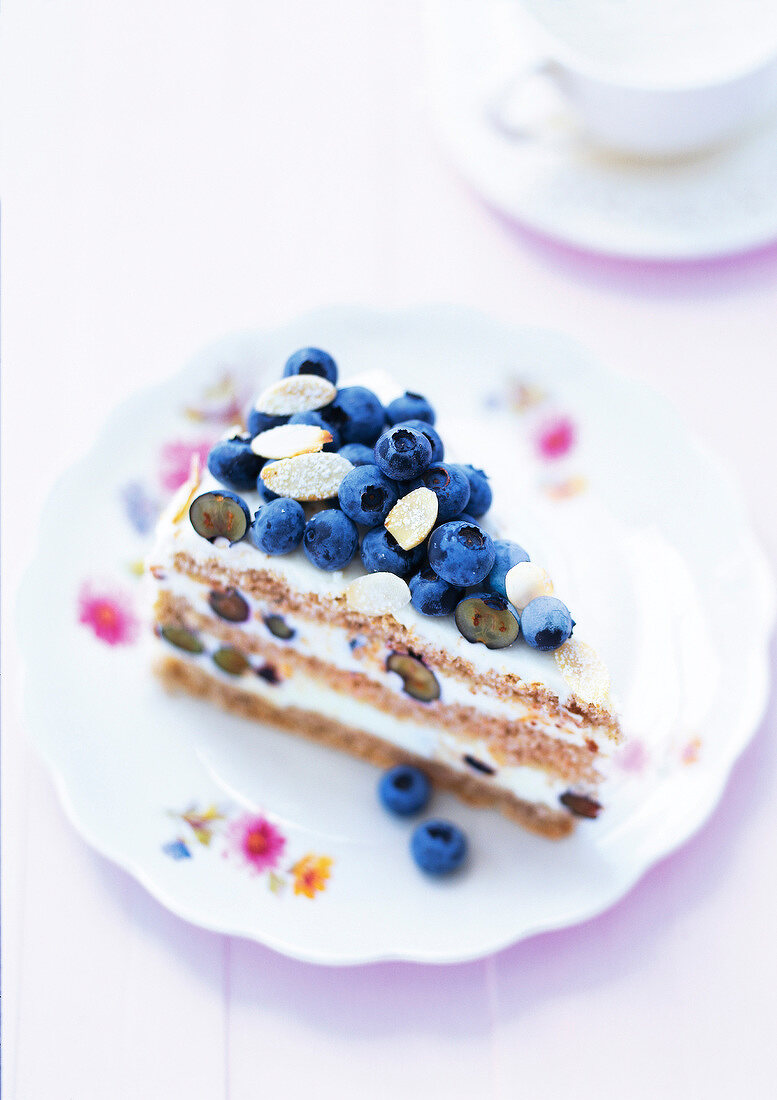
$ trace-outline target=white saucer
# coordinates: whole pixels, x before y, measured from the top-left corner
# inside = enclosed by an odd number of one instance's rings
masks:
[[[581,136],[571,114],[557,97],[545,97],[539,85],[530,92],[536,101],[530,128],[536,133],[528,138],[511,137],[494,124],[488,113],[521,64],[531,62],[519,32],[517,5],[495,0],[473,3],[469,0],[429,0],[427,11],[430,98],[436,125],[459,170],[488,203],[528,227],[573,246],[613,256],[659,260],[684,260],[710,258],[750,250],[777,240],[777,113],[740,139],[714,151],[685,160],[643,161],[594,150]]]
[[[582,921],[611,905],[657,860],[681,843],[707,818],[724,788],[731,765],[757,727],[767,694],[767,643],[774,601],[765,564],[731,482],[690,437],[677,415],[651,392],[606,372],[566,338],[548,332],[516,330],[459,309],[439,308],[384,314],[359,309],[328,310],[303,318],[275,332],[251,333],[214,343],[171,382],[139,394],[115,412],[87,459],[66,473],[54,490],[42,520],[41,541],[20,596],[26,703],[33,738],[52,770],[70,819],[92,845],[135,875],[165,906],[202,927],[249,937],[303,960],[342,964],[390,958],[444,963],[486,955],[529,934]],[[190,698],[169,698],[151,676],[135,565],[149,542],[147,528],[176,471],[185,478],[188,450],[219,436],[265,381],[275,377],[289,351],[312,342],[332,349],[344,377],[378,367],[428,393],[443,418],[466,409],[485,416],[504,460],[491,464],[496,499],[514,510],[531,552],[549,565],[581,623],[597,628],[614,681],[627,699],[640,700],[635,719],[661,739],[623,760],[627,799],[556,844],[527,833],[490,811],[473,811],[450,797],[434,796],[433,812],[457,821],[468,832],[473,853],[467,873],[441,884],[419,874],[407,850],[412,825],[382,812],[375,795],[377,772],[370,765],[222,713]],[[606,534],[613,522],[651,550],[672,554],[689,582],[659,600],[645,598],[648,570],[628,568]],[[263,815],[286,842],[271,871],[241,856],[240,822]],[[747,631],[734,638],[720,623],[748,608]],[[701,653],[728,674],[694,681]],[[476,462],[482,432],[463,440]],[[509,505],[510,485],[520,482],[520,505]]]

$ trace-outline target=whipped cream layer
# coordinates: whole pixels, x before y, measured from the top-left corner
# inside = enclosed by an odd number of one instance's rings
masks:
[[[426,759],[441,761],[457,771],[487,780],[526,801],[543,803],[554,809],[559,809],[559,796],[570,788],[569,781],[554,777],[535,767],[497,764],[482,741],[467,741],[466,745],[450,734],[431,726],[396,717],[348,695],[333,690],[319,680],[296,670],[276,683],[271,683],[257,675],[234,676],[224,672],[214,663],[207,652],[199,655],[186,654],[155,638],[153,644],[155,654],[161,657],[175,656],[198,665],[210,676],[241,691],[264,698],[275,707],[301,707],[358,730],[365,730],[389,743]],[[471,768],[462,757],[465,751],[494,769],[494,776],[486,776]],[[221,643],[216,637],[201,633],[206,649],[215,650]],[[584,785],[577,784],[575,790],[584,790]]]

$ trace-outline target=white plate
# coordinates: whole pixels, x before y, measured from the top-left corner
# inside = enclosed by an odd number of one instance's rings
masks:
[[[767,691],[766,645],[774,607],[769,577],[735,490],[713,461],[688,437],[679,418],[651,392],[603,371],[578,347],[559,334],[507,328],[479,315],[442,307],[388,315],[358,309],[321,311],[276,331],[225,339],[200,354],[180,377],[127,403],[114,414],[88,458],[63,476],[44,513],[41,544],[20,596],[29,724],[73,822],[91,844],[131,872],[168,908],[203,927],[253,938],[295,957],[334,964],[393,958],[445,963],[482,956],[535,932],[576,923],[611,905],[656,861],[698,829],[718,800],[730,768],[758,724]],[[581,822],[573,838],[556,844],[530,835],[491,812],[470,810],[448,796],[435,798],[434,810],[461,823],[471,837],[472,861],[465,875],[439,884],[420,876],[406,852],[411,826],[392,819],[377,806],[373,768],[272,730],[259,728],[187,698],[168,698],[149,675],[145,645],[132,639],[140,585],[131,568],[146,546],[145,527],[192,445],[217,437],[243,400],[277,371],[290,350],[309,342],[332,349],[344,376],[376,366],[430,394],[443,414],[483,409],[501,457],[490,460],[498,500],[519,482],[516,523],[538,558],[550,564],[580,622],[595,634],[615,674],[638,746],[622,759],[623,791],[597,822]],[[675,591],[665,591],[657,620],[639,601],[644,587],[630,551],[645,547],[673,560]],[[240,822],[264,814],[286,843],[272,870],[254,868],[241,857]],[[304,870],[330,872],[308,896],[293,889]],[[722,629],[728,614],[747,608],[747,633]],[[695,681],[699,657],[727,674]],[[218,394],[203,392],[227,373],[232,380]],[[465,447],[478,459],[484,442],[474,434]],[[207,820],[211,805],[223,816]]]
[[[523,103],[499,114],[526,122],[534,136],[523,140],[506,136],[488,117],[521,66],[534,62],[521,29],[519,4],[495,0],[474,4],[467,0],[430,0],[427,6],[430,94],[436,126],[461,173],[491,205],[527,226],[571,245],[609,255],[642,259],[682,260],[708,258],[754,249],[777,239],[777,113],[740,139],[709,153],[681,160],[642,161],[596,151],[579,133],[572,113],[538,81],[526,86]]]

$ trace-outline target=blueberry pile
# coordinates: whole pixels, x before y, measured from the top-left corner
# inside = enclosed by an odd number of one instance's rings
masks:
[[[228,491],[198,496],[190,507],[190,519],[197,533],[210,540],[223,535],[232,542],[244,537],[268,555],[284,555],[300,547],[315,566],[328,571],[342,570],[358,554],[366,572],[391,572],[409,581],[412,605],[423,615],[452,616],[465,639],[492,649],[510,646],[522,635],[527,645],[546,652],[557,648],[571,636],[574,623],[564,603],[548,595],[536,596],[520,611],[509,603],[505,586],[506,573],[516,564],[530,560],[524,548],[508,540],[495,540],[479,524],[491,505],[492,494],[487,475],[474,466],[446,462],[444,444],[435,428],[435,411],[423,395],[407,392],[384,408],[375,393],[359,385],[339,388],[328,406],[283,417],[250,409],[246,431],[218,443],[209,454],[208,470]],[[324,447],[345,457],[353,466],[340,483],[338,494],[321,510],[305,509],[299,501],[277,496],[261,480],[266,461],[251,450],[251,441],[257,434],[287,423],[312,425],[329,431],[333,440]],[[405,551],[383,525],[396,502],[422,486],[437,497],[437,522],[425,541]],[[323,350],[308,346],[293,353],[285,364],[283,376],[316,375],[337,386],[337,363]],[[251,519],[247,505],[236,493],[257,489],[266,502]]]

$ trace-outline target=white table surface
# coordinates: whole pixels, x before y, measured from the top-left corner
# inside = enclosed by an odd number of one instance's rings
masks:
[[[287,960],[260,946],[190,928],[151,899],[134,881],[88,849],[65,820],[48,776],[25,741],[12,596],[30,553],[35,520],[56,474],[84,451],[109,410],[139,386],[173,373],[200,344],[231,330],[272,325],[314,305],[342,301],[388,306],[439,300],[475,305],[509,320],[565,329],[626,374],[648,380],[678,403],[690,427],[729,463],[740,480],[771,557],[777,549],[775,387],[777,356],[777,246],[747,257],[677,268],[619,263],[582,256],[510,226],[483,207],[452,173],[425,120],[420,11],[411,2],[135,0],[133,4],[10,0],[4,5],[4,428],[3,1025],[3,1095],[10,1100],[303,1097],[670,1098],[775,1095],[777,1001],[776,705],[733,774],[723,802],[699,836],[655,869],[612,911],[582,927],[537,937],[489,960],[441,969],[405,964],[326,970]],[[720,629],[747,630],[747,608]]]

